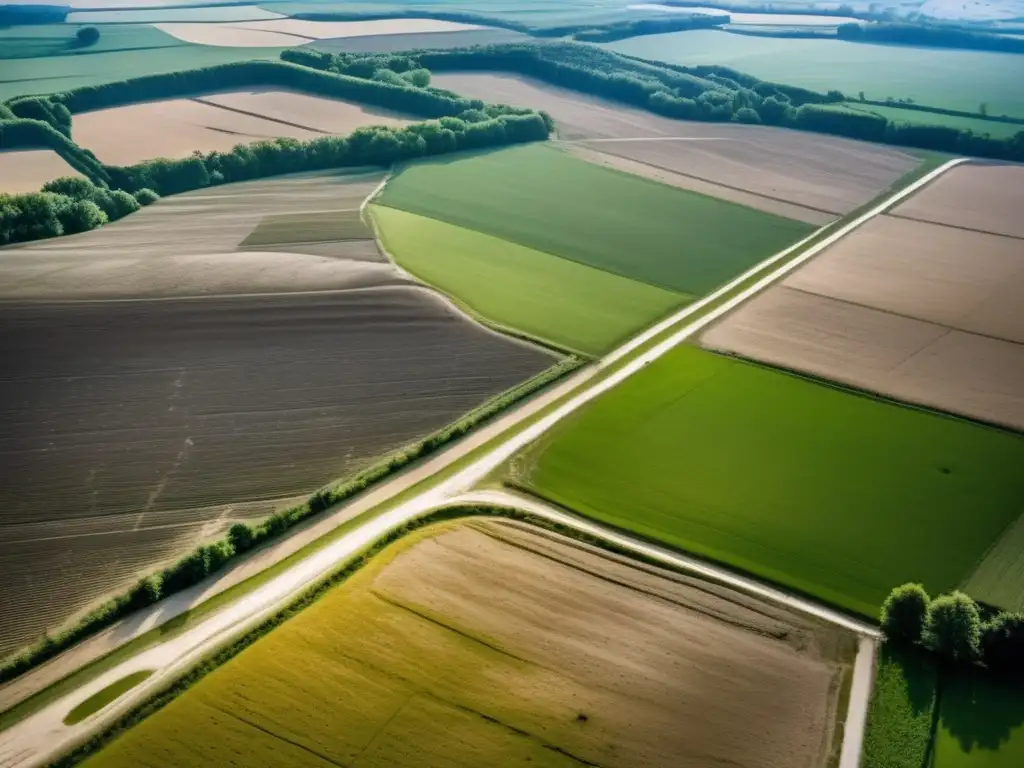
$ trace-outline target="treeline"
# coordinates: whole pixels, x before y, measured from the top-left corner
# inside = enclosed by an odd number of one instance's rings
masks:
[[[392,19],[423,18],[507,29],[540,38],[571,38],[579,41],[594,42],[607,42],[639,36],[715,27],[728,22],[728,17],[700,14],[692,16],[685,15],[611,22],[604,24],[579,24],[536,26],[514,21],[471,13],[425,10],[383,12],[313,12],[294,14],[292,18],[315,21],[366,21]]]
[[[433,71],[482,69],[512,72],[537,78],[557,85],[638,106],[659,114],[679,119],[773,125],[885,143],[999,159],[1024,160],[1024,131],[1004,140],[946,126],[914,125],[894,121],[882,116],[828,106],[846,100],[838,90],[822,94],[805,89],[768,82],[720,66],[687,67],[663,65],[569,42],[545,45],[513,43],[443,51],[421,51],[408,54]]]
[[[968,595],[956,592],[931,599],[921,584],[909,583],[895,588],[883,604],[881,615],[881,625],[887,642],[907,646],[922,647],[948,662],[963,664],[980,664],[1004,678],[1024,679],[1024,614],[998,611],[983,617],[983,609]]]
[[[854,23],[840,24],[835,34],[841,39],[855,42],[893,44],[1017,53],[1024,53],[1024,39],[984,32],[972,31],[940,25],[905,23],[879,23],[864,25]]]
[[[104,184],[108,182],[109,178],[102,165],[92,152],[77,145],[66,136],[44,121],[12,117],[6,120],[0,112],[0,150],[46,147],[52,149],[66,161],[72,168],[98,183]]]
[[[582,361],[570,356],[516,387],[494,398],[458,421],[395,453],[346,482],[316,492],[303,504],[274,514],[257,524],[237,523],[230,528],[227,536],[210,544],[200,546],[171,566],[143,578],[127,591],[94,609],[70,626],[55,634],[48,634],[39,642],[0,663],[0,684],[9,681],[55,656],[86,638],[99,632],[136,611],[197,583],[207,576],[222,569],[235,557],[278,537],[291,528],[364,490],[368,487],[414,462],[434,453],[513,404],[539,391],[582,365]]]
[[[140,207],[156,201],[158,195],[150,189],[140,189],[133,195],[121,190],[112,190],[95,185],[87,179],[76,177],[62,177],[47,183],[40,192],[15,195],[0,194],[0,245],[84,232],[137,211]]]

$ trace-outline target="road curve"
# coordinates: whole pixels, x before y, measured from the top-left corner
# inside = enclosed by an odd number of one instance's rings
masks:
[[[490,472],[552,428],[555,424],[646,366],[838,240],[964,160],[953,160],[923,177],[822,240],[741,292],[685,325],[604,378],[592,384],[549,413],[442,482],[370,520],[187,631],[133,657],[39,711],[0,734],[0,768],[11,768],[41,764],[67,750],[71,745],[112,720],[214,648],[252,626],[389,531],[469,493]],[[785,258],[804,243],[806,239],[753,268],[706,298],[688,306],[644,332],[600,361],[599,367],[608,368],[664,332],[685,321],[736,288],[764,268]],[[78,704],[121,678],[141,670],[154,670],[153,675],[112,704],[74,726],[64,726],[63,717]],[[799,601],[810,610],[828,610],[808,601]]]

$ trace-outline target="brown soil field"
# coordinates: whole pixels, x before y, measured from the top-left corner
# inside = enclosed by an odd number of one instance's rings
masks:
[[[398,286],[361,290],[273,296],[143,301],[0,303],[0,426],[0,617],[0,653],[14,649],[111,590],[123,588],[140,569],[177,556],[204,538],[223,532],[233,520],[262,515],[277,503],[354,472],[378,456],[443,426],[492,396],[539,372],[553,361],[548,354],[481,329],[425,289]]]
[[[227,762],[256,739],[261,743],[259,765],[324,763],[351,766],[504,766],[640,768],[676,767],[824,768],[830,760],[840,687],[854,649],[853,637],[781,609],[696,579],[640,565],[564,538],[504,522],[478,521],[433,527],[392,547],[349,581],[258,642],[93,758],[97,766],[196,766]]]
[[[39,191],[43,184],[56,178],[64,176],[81,176],[65,160],[52,150],[48,149],[36,150],[7,150],[0,152],[0,194],[6,193],[13,194]]]
[[[314,40],[333,38],[452,32],[481,29],[475,25],[429,19],[387,19],[367,21],[312,21],[286,18],[257,21],[211,23],[158,23],[153,26],[177,38],[188,42],[206,45],[236,47],[291,46]]]
[[[528,42],[533,39],[529,35],[511,30],[495,28],[478,28],[457,31],[443,32],[384,34],[330,38],[322,39],[309,44],[313,49],[335,53],[348,53],[395,52],[422,49],[446,49],[493,44],[519,42]]]
[[[953,226],[882,215],[835,244],[785,280],[731,314],[702,336],[705,346],[799,370],[911,402],[1020,430],[1024,429],[1024,316],[1018,305],[1024,285],[1024,250],[1019,239]],[[941,218],[952,200],[959,167],[897,208],[897,212],[914,211],[922,218]],[[963,166],[968,193],[975,190],[985,204],[983,181],[1019,184],[1020,188],[998,188],[1008,200],[1019,199],[1024,188],[1024,174],[1007,176],[1002,166]],[[1006,232],[1020,212],[1007,205],[998,219],[992,209],[966,207],[964,213],[948,209],[953,220],[978,222]]]
[[[673,186],[736,203],[796,220],[821,226],[836,220],[836,215],[819,211],[717,184],[597,150],[598,144],[589,146],[580,142],[562,145],[574,154],[590,162],[608,166],[619,170],[648,178]]]
[[[340,289],[400,282],[404,279],[381,257],[372,239],[352,240],[353,236],[369,237],[369,231],[357,221],[359,206],[384,177],[382,173],[348,174],[320,171],[216,187],[168,197],[128,217],[88,233],[5,248],[0,259],[0,299],[85,299],[189,296]]]
[[[360,127],[372,125],[398,125],[410,122],[407,118],[388,110],[281,89],[259,88],[236,91],[205,94],[192,97],[146,102],[76,114],[73,119],[73,136],[79,145],[94,152],[102,162],[117,165],[129,165],[160,157],[185,158],[195,151],[227,151],[239,144],[282,137],[307,140],[328,134],[346,134]]]
[[[943,224],[950,227],[960,227],[1024,239],[1024,171],[1024,165],[1001,165],[993,163],[974,163],[960,166],[945,174],[896,208],[895,215]],[[1024,243],[1017,246],[1024,249]]]
[[[919,163],[916,158],[893,149],[847,139],[776,128],[703,123],[674,120],[517,76],[476,73],[442,73],[434,77],[432,84],[471,97],[547,110],[556,121],[561,139],[577,141],[600,139],[587,144],[587,148],[693,179],[765,198],[760,209],[780,201],[809,209],[817,215],[844,214],[867,202]],[[612,141],[625,139],[662,139],[654,141]]]

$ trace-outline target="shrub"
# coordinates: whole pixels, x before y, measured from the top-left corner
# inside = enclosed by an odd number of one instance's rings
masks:
[[[236,553],[240,553],[246,551],[251,548],[254,540],[254,533],[250,526],[243,523],[236,523],[229,529],[228,538]]]
[[[114,190],[109,193],[112,211],[108,211],[108,215],[111,220],[117,219],[134,212],[140,209],[141,205],[132,194],[121,190]]]
[[[42,192],[50,192],[66,196],[76,200],[93,200],[97,189],[95,185],[87,179],[80,177],[60,177],[43,184]]]
[[[1024,672],[1024,615],[1017,613],[1001,613],[982,626],[980,644],[982,659],[991,670],[1003,675],[1021,676]]]
[[[211,573],[216,571],[223,567],[235,553],[234,548],[229,540],[222,539],[206,547],[207,573]]]
[[[331,506],[332,500],[332,496],[328,490],[322,489],[313,494],[308,501],[308,508],[311,513],[316,514],[326,510]]]
[[[417,68],[402,73],[400,77],[410,84],[418,88],[425,88],[430,85],[431,75],[429,71],[425,68]]]
[[[941,596],[932,601],[927,612],[922,637],[923,644],[930,650],[951,661],[973,661],[978,658],[981,632],[981,620],[977,605],[969,596],[958,591],[951,594]]]
[[[141,579],[129,593],[128,600],[131,609],[136,610],[146,607],[160,600],[161,594],[162,580],[159,574],[154,574]]]
[[[94,45],[100,38],[100,32],[96,27],[90,26],[86,26],[77,30],[76,35],[76,39],[81,46],[87,46]]]
[[[759,114],[755,109],[748,107],[743,107],[736,111],[732,119],[738,122],[748,124],[759,124],[762,122]]]
[[[881,610],[881,625],[887,639],[897,643],[912,644],[921,640],[930,601],[929,597],[922,584],[908,583],[895,588],[886,599]]]
[[[74,234],[89,231],[105,224],[108,220],[106,213],[102,210],[92,200],[65,198],[66,202],[57,203],[57,215],[63,229],[64,234]]]
[[[134,195],[135,199],[140,206],[147,206],[155,202],[161,198],[154,190],[147,188],[142,188],[135,192]]]

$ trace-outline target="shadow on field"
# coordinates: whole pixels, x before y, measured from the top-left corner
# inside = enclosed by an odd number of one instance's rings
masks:
[[[996,750],[1009,739],[1014,730],[1024,724],[1024,695],[1019,681],[999,680],[981,669],[964,669],[947,672],[944,682],[941,716],[941,724],[957,741],[963,752],[969,753],[975,750]]]

